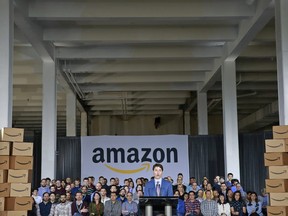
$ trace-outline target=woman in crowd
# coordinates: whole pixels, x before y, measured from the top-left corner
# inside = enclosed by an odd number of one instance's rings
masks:
[[[221,216],[231,216],[231,212],[230,205],[225,199],[225,198],[224,194],[220,193],[219,195],[218,206],[218,215]]]
[[[185,191],[183,184],[178,184],[177,187],[178,192],[179,190],[179,195],[182,200],[184,199],[184,195]]]
[[[185,192],[183,196],[184,202],[188,200],[189,196],[189,194]]]
[[[95,193],[93,199],[93,200],[89,205],[89,214],[95,216],[103,216],[104,212],[104,206],[102,202],[101,201],[101,197],[100,193],[96,192]]]
[[[133,201],[135,201],[138,205],[139,201],[139,194],[142,194],[138,192],[140,191],[143,192],[143,186],[140,184],[138,184],[135,189],[135,192],[133,194]]]
[[[202,182],[201,188],[205,191],[207,190],[207,188],[208,180],[205,176]]]
[[[177,212],[177,216],[184,216],[185,214],[185,204],[183,198],[180,197],[180,193],[177,189],[174,193],[174,196],[177,197],[178,197]]]
[[[262,209],[262,203],[258,201],[258,197],[256,193],[257,192],[252,192],[251,194],[250,201],[247,205],[247,208],[248,216],[256,215],[263,216]]]
[[[210,191],[211,195],[211,199],[215,198],[214,197],[213,195],[212,184],[208,182],[206,186],[206,188],[203,198],[206,199],[206,191]]]
[[[244,216],[246,213],[246,205],[244,201],[242,200],[241,193],[240,191],[235,191],[235,192],[233,196],[233,200],[231,206],[231,215]]]

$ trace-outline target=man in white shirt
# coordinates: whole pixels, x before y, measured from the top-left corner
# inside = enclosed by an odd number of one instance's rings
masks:
[[[108,197],[107,196],[107,192],[105,188],[101,188],[100,192],[101,196],[101,201],[104,205],[105,207],[105,202],[111,199]]]

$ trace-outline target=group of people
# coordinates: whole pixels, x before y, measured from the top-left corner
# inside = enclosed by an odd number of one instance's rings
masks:
[[[105,176],[100,176],[96,184],[93,176],[85,178],[81,182],[79,178],[72,181],[69,177],[62,181],[58,180],[42,179],[40,187],[33,190],[32,195],[35,204],[29,215],[46,216],[89,216],[87,215],[99,216],[144,215],[139,206],[139,197],[171,196],[178,197],[177,209],[174,215],[181,216],[199,215],[208,216],[232,216],[237,215],[241,216],[266,215],[266,207],[268,204],[268,197],[264,189],[261,196],[257,196],[256,192],[250,191],[245,192],[243,188],[237,179],[233,179],[233,174],[229,173],[226,180],[222,177],[216,176],[212,183],[205,176],[199,185],[194,177],[190,177],[188,185],[183,180],[183,174],[179,173],[175,184],[170,176],[163,178],[163,167],[160,163],[153,166],[153,176],[150,181],[146,178],[137,178],[135,182],[130,178],[124,180],[122,187],[118,178],[110,178],[109,186]]]

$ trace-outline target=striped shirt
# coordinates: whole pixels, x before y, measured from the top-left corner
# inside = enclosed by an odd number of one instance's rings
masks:
[[[71,202],[67,201],[64,203],[60,203],[56,205],[54,213],[54,216],[71,216]]]
[[[217,216],[218,214],[218,206],[216,201],[212,200],[207,200],[207,199],[202,202],[200,208],[201,206],[201,212],[203,215],[204,216]]]

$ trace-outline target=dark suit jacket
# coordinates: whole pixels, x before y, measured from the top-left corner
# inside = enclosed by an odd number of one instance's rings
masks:
[[[160,196],[173,196],[172,184],[169,181],[162,179],[161,187],[160,192]],[[157,196],[156,190],[155,183],[154,179],[145,184],[144,195],[145,196]]]

